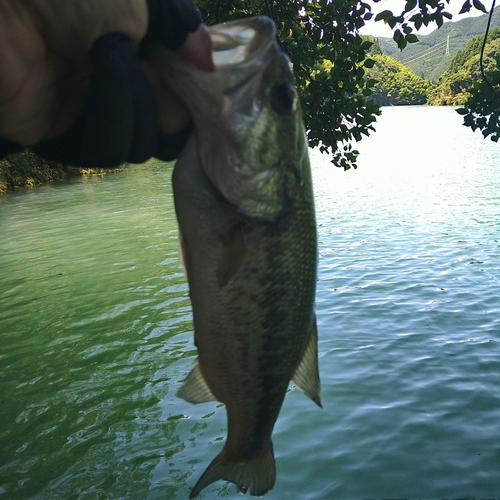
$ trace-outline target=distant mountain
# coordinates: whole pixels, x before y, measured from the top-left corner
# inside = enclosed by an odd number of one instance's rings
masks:
[[[419,42],[409,45],[401,52],[394,41],[390,38],[382,37],[378,38],[382,51],[411,69],[417,75],[433,81],[437,80],[448,68],[452,59],[459,51],[464,49],[468,41],[473,38],[484,34],[486,29],[488,15],[487,14],[477,17],[464,19],[454,22],[443,23],[442,27],[425,36],[419,36]],[[500,7],[497,7],[493,14],[491,28],[500,26]]]

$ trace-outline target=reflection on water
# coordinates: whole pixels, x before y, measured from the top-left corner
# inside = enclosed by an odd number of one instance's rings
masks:
[[[15,194],[2,201],[0,217],[2,239],[1,310],[2,352],[1,356],[2,420],[6,424],[1,432],[2,450],[1,486],[7,493],[52,498],[104,493],[113,497],[140,495],[149,490],[151,470],[172,445],[172,436],[176,436],[176,420],[161,420],[162,411],[158,403],[182,374],[169,366],[191,354],[191,317],[186,285],[178,264],[176,220],[173,213],[169,177],[171,168],[153,165],[148,168],[134,168],[125,174],[80,180]]]
[[[405,496],[493,496],[498,490],[500,451],[496,439],[500,410],[500,246],[500,147],[461,127],[460,117],[449,108],[386,108],[373,139],[361,143],[360,170],[345,173],[334,169],[316,152],[312,153],[320,235],[320,267],[317,300],[324,410],[320,410],[295,389],[288,394],[274,433],[278,478],[267,499]],[[7,498],[186,498],[199,475],[222,447],[226,432],[225,409],[215,402],[192,406],[174,396],[193,359],[191,312],[187,290],[177,259],[177,232],[170,187],[171,166],[153,162],[117,175],[72,180],[0,198],[0,337],[0,492]],[[236,497],[235,487],[220,482],[205,490],[199,498]]]

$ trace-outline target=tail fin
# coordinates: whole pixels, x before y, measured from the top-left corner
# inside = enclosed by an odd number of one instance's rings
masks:
[[[218,455],[214,459],[197,482],[189,497],[191,499],[195,498],[205,487],[218,480],[224,480],[229,481],[235,484],[240,492],[245,493],[248,489],[251,495],[261,497],[270,490],[274,486],[276,477],[275,461],[272,442],[270,441],[269,445],[265,451],[258,456],[252,459],[228,459],[224,457],[224,450]]]

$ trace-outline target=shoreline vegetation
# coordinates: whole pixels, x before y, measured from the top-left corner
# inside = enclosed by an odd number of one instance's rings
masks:
[[[118,167],[113,169],[91,168],[84,168],[72,166],[67,166],[57,162],[45,160],[28,149],[21,152],[10,155],[0,160],[0,195],[8,193],[17,189],[30,188],[56,181],[62,180],[70,176],[81,175],[102,175],[115,172],[123,167]]]

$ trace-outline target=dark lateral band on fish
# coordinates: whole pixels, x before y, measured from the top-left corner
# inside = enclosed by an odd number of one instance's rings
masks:
[[[192,370],[177,393],[192,404],[215,400],[225,403],[228,419],[227,439],[223,448],[199,479],[189,497],[196,497],[203,488],[220,479],[233,482],[241,492],[261,497],[275,485],[276,473],[271,435],[290,381],[321,407],[318,365],[318,343],[314,305],[317,274],[317,235],[307,142],[289,60],[275,42],[275,26],[269,18],[257,17],[214,26],[210,30],[214,48],[215,72],[204,72],[163,47],[153,46],[148,49],[150,56],[163,66],[168,82],[189,107],[194,121],[194,131],[180,155],[173,173],[173,189],[184,263],[190,290],[198,357]]]

